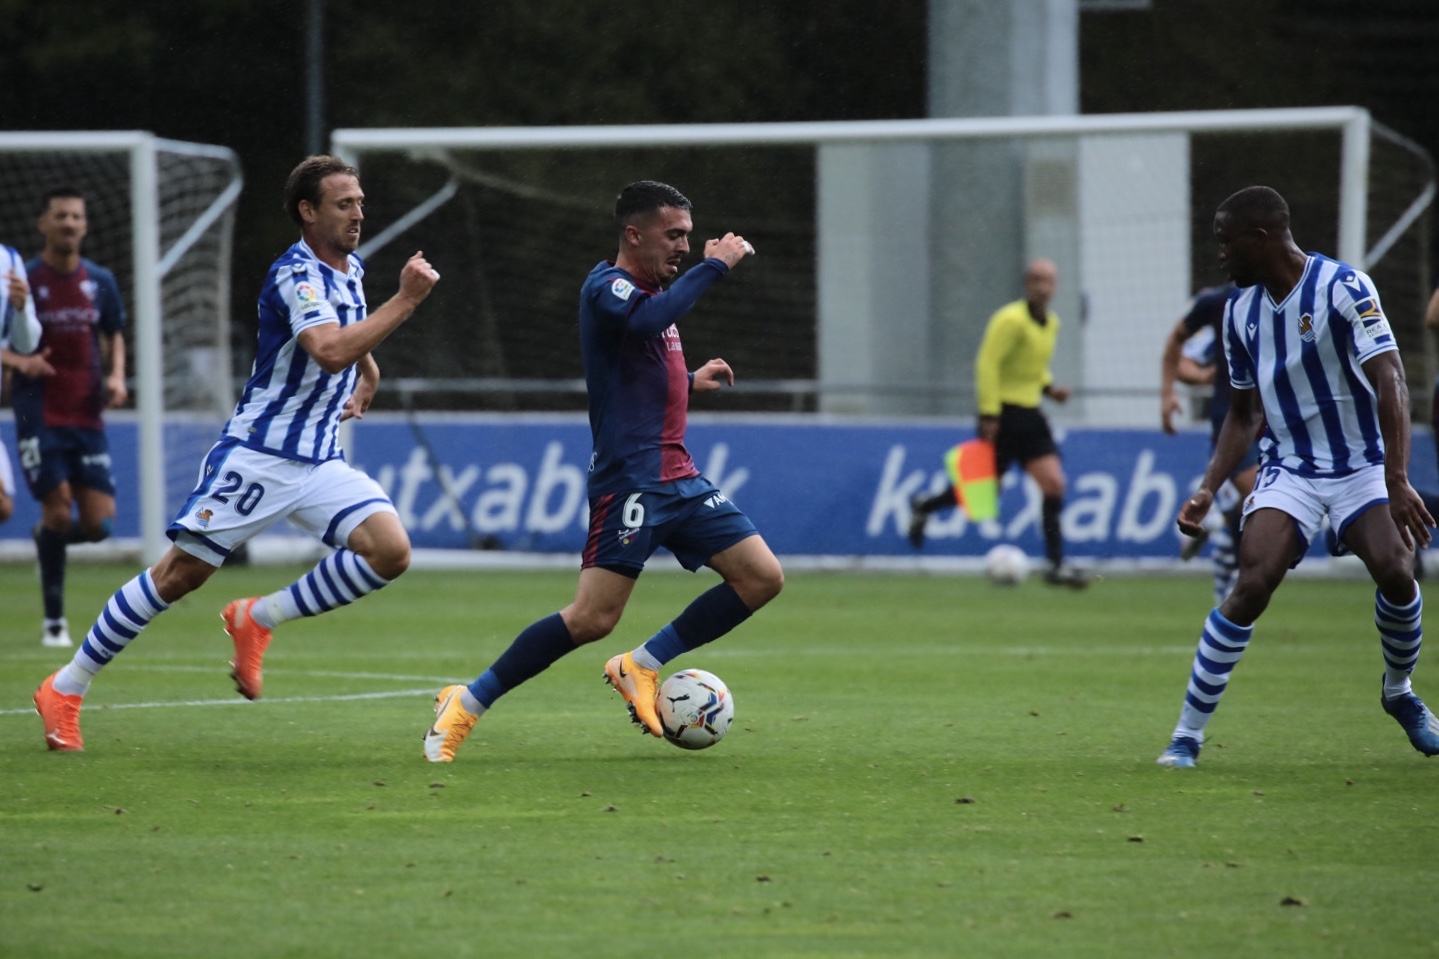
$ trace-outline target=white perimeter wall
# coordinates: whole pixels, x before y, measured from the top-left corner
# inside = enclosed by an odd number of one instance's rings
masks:
[[[1083,384],[1090,393],[1083,407],[1086,425],[1121,426],[1151,426],[1158,422],[1159,367],[1163,343],[1191,295],[1189,173],[1188,135],[1184,134],[1090,136],[1081,138],[1079,154],[1080,265],[1084,300],[1084,323],[1065,326],[1063,340],[1082,324]]]

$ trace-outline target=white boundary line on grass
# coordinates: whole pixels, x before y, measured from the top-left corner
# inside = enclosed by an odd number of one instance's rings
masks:
[[[302,703],[316,703],[367,700],[425,695],[433,696],[436,689],[432,686],[422,689],[417,689],[311,697],[291,697],[265,698],[259,701],[263,704]],[[92,707],[92,711],[96,710],[249,705],[251,701],[240,698],[227,698],[222,700],[197,700],[106,704]],[[28,708],[0,710],[0,716],[35,715],[34,706]]]
[[[328,678],[385,680],[399,682],[425,682],[430,684],[426,688],[323,696],[305,696],[264,698],[259,701],[263,704],[341,702],[371,700],[424,695],[433,696],[439,687],[451,683],[455,680],[422,676],[324,670],[295,670],[297,674]],[[91,707],[92,710],[247,705],[251,702],[238,696],[222,699],[214,699],[103,704]],[[172,672],[214,672],[214,667],[154,664],[127,665],[129,669]],[[35,711],[32,706],[19,709],[0,709],[0,716],[33,715]]]

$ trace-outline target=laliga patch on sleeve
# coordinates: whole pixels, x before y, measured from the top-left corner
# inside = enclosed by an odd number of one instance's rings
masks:
[[[295,286],[295,295],[298,302],[303,305],[311,304],[317,301],[318,297],[315,289],[310,283],[302,282]]]
[[[630,282],[622,278],[617,278],[612,281],[610,288],[613,294],[622,301],[628,301],[635,289],[634,285]]]

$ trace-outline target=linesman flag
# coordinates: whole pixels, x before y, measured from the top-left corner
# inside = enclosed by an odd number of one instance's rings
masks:
[[[945,465],[958,500],[972,521],[998,518],[998,483],[994,443],[980,439],[974,439],[955,446],[945,454]]]

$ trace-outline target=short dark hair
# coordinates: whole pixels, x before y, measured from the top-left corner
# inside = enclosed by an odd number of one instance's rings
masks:
[[[284,203],[287,214],[296,225],[303,226],[304,222],[299,211],[300,201],[306,201],[317,207],[321,199],[321,184],[325,178],[337,174],[345,174],[359,178],[358,170],[337,157],[329,155],[314,155],[306,158],[291,171],[285,184]]]
[[[1265,229],[1272,232],[1287,231],[1290,225],[1290,211],[1287,203],[1277,191],[1267,186],[1250,186],[1235,193],[1222,201],[1215,214],[1228,214],[1241,226]]]
[[[78,199],[84,202],[86,198],[83,192],[77,188],[69,185],[60,185],[47,190],[42,196],[37,214],[41,215],[48,212],[52,199]]]
[[[627,226],[640,219],[647,219],[662,208],[669,207],[688,211],[692,210],[691,201],[676,189],[664,183],[650,180],[642,180],[629,184],[622,189],[615,202],[615,217],[616,229],[622,234]]]

